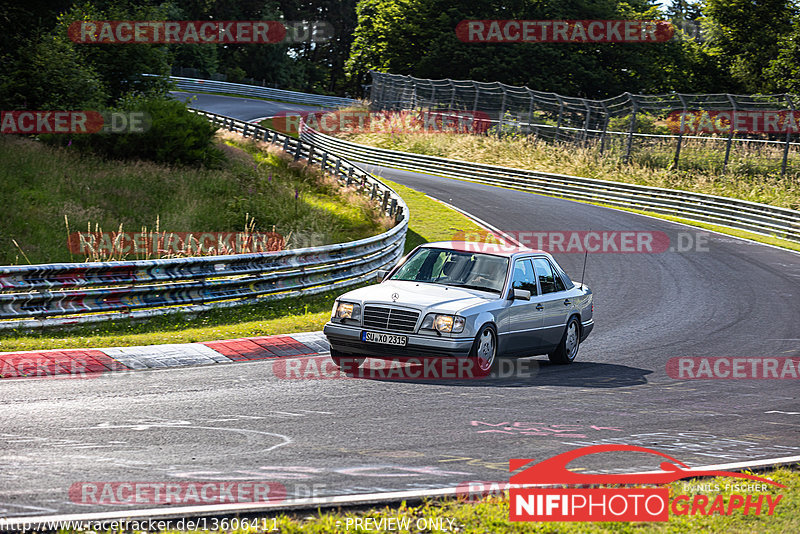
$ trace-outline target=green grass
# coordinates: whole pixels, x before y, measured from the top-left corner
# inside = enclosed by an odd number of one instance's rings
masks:
[[[406,252],[421,244],[436,241],[443,241],[455,239],[460,231],[470,234],[478,233],[482,228],[463,215],[430,198],[423,193],[381,177],[381,180],[396,191],[407,203],[411,215],[406,242]]]
[[[67,219],[70,231],[139,232],[143,230],[167,232],[242,232],[251,222],[253,231],[275,231],[287,237],[289,247],[305,244],[312,238],[317,245],[354,240],[379,233],[385,226],[368,204],[340,194],[334,181],[278,155],[276,151],[263,152],[252,142],[230,140],[222,146],[229,158],[222,169],[204,169],[189,167],[170,167],[142,161],[107,161],[66,148],[55,148],[27,139],[2,136],[0,143],[0,197],[13,200],[13,209],[7,209],[0,221],[0,264],[13,264],[85,261],[86,257],[71,253],[67,246]],[[133,255],[113,259],[141,259]]]
[[[276,130],[289,136],[295,138],[299,138],[299,133],[288,131],[290,132],[285,131],[285,125],[281,125],[281,129],[277,127],[273,118],[268,118],[259,122],[259,126],[273,130]]]
[[[44,330],[0,331],[0,352],[72,348],[149,345],[154,344],[195,342],[320,330],[330,316],[330,309],[338,292],[279,301],[245,305],[235,308],[215,310],[193,315],[171,315],[139,321],[123,320],[65,328],[49,328]],[[456,231],[475,232],[480,228],[462,215],[427,197],[423,194],[401,185],[385,181],[407,201],[411,214],[405,251],[425,242],[451,239]]]

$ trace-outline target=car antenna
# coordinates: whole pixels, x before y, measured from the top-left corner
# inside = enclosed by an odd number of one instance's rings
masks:
[[[581,279],[581,286],[584,287],[584,282],[586,266],[588,255],[588,247],[585,251],[583,269]]]

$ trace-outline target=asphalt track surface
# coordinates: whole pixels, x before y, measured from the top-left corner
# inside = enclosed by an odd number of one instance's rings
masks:
[[[669,358],[689,356],[800,357],[800,255],[715,234],[707,235],[706,251],[589,255],[585,278],[595,293],[595,330],[582,346],[576,362],[569,366],[552,366],[541,356],[505,364],[503,376],[481,380],[287,380],[276,377],[269,362],[122,373],[83,380],[12,380],[0,382],[0,517],[136,509],[125,505],[97,505],[69,495],[70,486],[81,481],[266,481],[284,484],[289,496],[325,496],[446,487],[473,480],[507,481],[509,458],[544,459],[583,445],[609,443],[640,445],[667,453],[692,467],[800,455],[800,391],[797,380],[675,380],[664,369]],[[668,222],[574,202],[397,170],[373,169],[380,174],[452,204],[505,231],[660,231],[677,240],[678,231],[695,237],[696,230]],[[657,468],[659,460],[637,453],[578,460],[570,466],[616,473]],[[253,101],[200,95],[199,106],[245,119],[254,117]],[[583,254],[554,254],[572,278],[580,278]]]
[[[276,115],[281,112],[296,113],[317,111],[324,108],[312,106],[271,101],[266,100],[235,98],[224,96],[199,93],[175,91],[171,93],[174,97],[183,101],[196,97],[194,101],[190,102],[190,106],[207,111],[237,118],[241,120],[250,121]]]

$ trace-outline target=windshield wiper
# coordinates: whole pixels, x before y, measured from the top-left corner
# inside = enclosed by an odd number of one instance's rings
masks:
[[[484,286],[473,285],[465,284],[454,284],[450,283],[452,284],[447,284],[455,287],[471,289],[496,293],[501,293],[501,291],[496,289]]]

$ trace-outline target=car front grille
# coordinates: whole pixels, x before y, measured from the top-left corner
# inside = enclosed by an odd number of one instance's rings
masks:
[[[363,323],[365,327],[391,331],[394,332],[405,332],[410,333],[414,331],[419,315],[419,311],[413,311],[396,308],[366,305],[364,309],[364,316]]]

